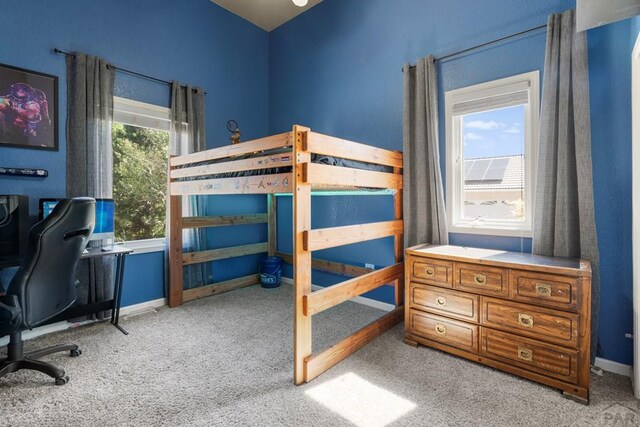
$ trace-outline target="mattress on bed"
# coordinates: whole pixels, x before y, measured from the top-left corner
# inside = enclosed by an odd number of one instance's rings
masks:
[[[312,154],[311,161],[315,163],[333,166],[352,168],[373,171],[392,173],[393,169],[392,167],[370,163],[324,155]],[[241,177],[260,175],[265,175],[283,173],[288,173],[292,171],[292,166],[280,167],[233,172],[215,174],[201,175],[196,177],[180,178],[175,181],[184,181],[210,179]],[[291,153],[291,149],[280,149],[234,157],[233,160],[241,160],[269,155],[274,155],[287,153]],[[201,166],[228,162],[230,159],[223,159],[198,164],[197,166]],[[184,168],[195,165],[187,164],[182,167]]]

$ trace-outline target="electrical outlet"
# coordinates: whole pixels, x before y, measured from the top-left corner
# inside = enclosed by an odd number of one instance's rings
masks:
[[[372,270],[375,270],[375,265],[371,263],[365,263],[365,268]]]

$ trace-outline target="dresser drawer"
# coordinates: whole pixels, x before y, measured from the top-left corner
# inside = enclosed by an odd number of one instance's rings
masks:
[[[414,307],[420,309],[466,321],[478,322],[479,318],[479,297],[475,295],[448,290],[441,288],[411,282],[409,286],[409,293],[408,300],[410,307]]]
[[[478,353],[478,337],[479,327],[474,325],[416,310],[410,308],[410,333],[420,336],[426,339],[434,341],[469,352]]]
[[[412,257],[410,270],[411,280],[434,285],[452,288],[453,276],[453,263],[451,262],[425,258]]]
[[[482,327],[481,334],[480,354],[488,358],[507,363],[538,373],[573,383],[577,383],[578,359],[578,351],[568,349],[554,345],[501,332]]]
[[[579,304],[579,297],[578,278],[572,277],[553,275],[526,271],[512,270],[510,274],[511,286],[511,298],[515,300],[556,308],[577,311]]]
[[[461,290],[486,295],[508,297],[509,292],[508,283],[508,269],[487,266],[483,265],[460,263],[455,263],[454,268],[454,283],[453,288]]]
[[[577,314],[565,312],[495,299],[483,297],[481,303],[481,324],[517,334],[570,347],[576,348],[578,343],[579,318]]]

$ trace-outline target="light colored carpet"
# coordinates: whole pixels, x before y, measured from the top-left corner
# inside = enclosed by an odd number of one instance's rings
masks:
[[[73,359],[61,354],[47,358],[61,367],[71,376],[69,384],[59,387],[42,374],[31,372],[14,373],[0,380],[0,424],[13,426],[52,425],[93,426],[129,425],[320,426],[347,425],[375,426],[396,425],[485,425],[489,426],[630,425],[640,424],[640,408],[632,396],[629,378],[609,374],[592,377],[592,404],[588,407],[564,399],[558,391],[424,347],[414,348],[404,344],[401,324],[309,384],[297,387],[292,384],[292,291],[290,285],[274,290],[253,287],[193,302],[180,307],[134,317],[122,322],[131,335],[125,336],[108,324],[101,323],[43,337],[27,342],[27,350],[57,343],[74,342],[82,346],[83,356]],[[353,303],[346,303],[314,317],[315,348],[319,349],[340,339],[380,315],[380,311]]]

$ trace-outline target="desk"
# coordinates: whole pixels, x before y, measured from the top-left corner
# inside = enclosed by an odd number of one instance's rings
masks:
[[[81,259],[94,259],[112,255],[116,259],[114,283],[114,295],[112,299],[94,303],[73,306],[56,316],[46,323],[49,324],[98,313],[102,311],[111,310],[111,323],[123,333],[128,336],[127,331],[119,325],[119,317],[120,313],[125,261],[127,255],[134,251],[130,249],[119,245],[114,245],[111,249],[103,251],[101,248],[89,248],[82,254]],[[0,269],[10,267],[20,266],[22,259],[18,257],[0,259]]]

